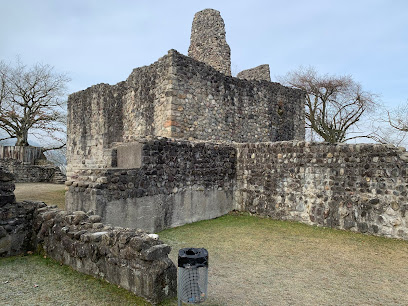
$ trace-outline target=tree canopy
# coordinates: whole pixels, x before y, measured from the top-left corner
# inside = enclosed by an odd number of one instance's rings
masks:
[[[7,136],[0,140],[16,138],[16,145],[23,146],[28,146],[28,134],[38,135],[46,133],[49,137],[58,138],[57,134],[64,132],[63,124],[65,120],[66,114],[65,108],[66,104],[65,93],[66,95],[66,85],[70,80],[68,76],[64,74],[56,73],[53,67],[45,64],[36,64],[29,68],[18,60],[14,66],[0,60],[0,128]]]
[[[331,143],[342,142],[355,137],[347,137],[351,127],[355,125],[366,111],[374,107],[376,96],[369,92],[363,91],[361,85],[353,80],[351,76],[343,76],[319,75],[317,71],[312,67],[306,68],[300,68],[280,78],[281,82],[291,87],[301,89],[306,93],[305,106],[306,127],[310,129],[324,139],[324,141]]]

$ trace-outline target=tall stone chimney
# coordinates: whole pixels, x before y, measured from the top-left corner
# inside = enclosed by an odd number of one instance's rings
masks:
[[[219,11],[212,9],[205,9],[195,14],[192,26],[190,44],[188,52],[189,56],[197,60],[205,63],[211,66],[217,70],[229,76],[231,75],[231,61],[230,48],[226,41],[225,25]]]

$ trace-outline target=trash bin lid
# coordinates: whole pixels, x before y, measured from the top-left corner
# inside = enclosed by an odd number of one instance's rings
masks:
[[[178,267],[187,268],[191,268],[208,267],[208,251],[204,248],[184,248],[179,250],[178,259]]]

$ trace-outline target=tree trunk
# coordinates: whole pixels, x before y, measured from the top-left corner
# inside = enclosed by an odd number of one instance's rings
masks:
[[[17,140],[15,146],[29,146],[28,141],[28,134],[27,132],[23,132],[23,133],[17,135]]]

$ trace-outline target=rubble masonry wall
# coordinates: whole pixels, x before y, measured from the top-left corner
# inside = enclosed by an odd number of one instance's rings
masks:
[[[83,169],[74,171],[67,182],[69,190],[66,195],[66,206],[68,211],[83,210],[93,210],[103,218],[103,222],[125,227],[140,228],[152,232],[196,221],[214,218],[225,214],[233,209],[233,195],[236,164],[235,148],[227,144],[217,144],[206,142],[193,142],[182,140],[176,140],[160,137],[156,138],[148,137],[140,139],[137,143],[123,144],[116,149],[118,166],[126,164],[128,168],[92,169]],[[120,154],[122,150],[127,153],[123,156]],[[129,161],[122,161],[125,157]]]
[[[171,49],[168,54],[149,66],[135,69],[126,81],[114,85],[100,84],[70,95],[68,102],[68,139],[67,143],[68,175],[71,170],[80,169],[112,168],[113,149],[117,143],[131,142],[142,136],[156,136],[215,141],[252,142],[304,139],[303,108],[304,94],[298,90],[288,88],[276,83],[264,81],[248,81],[226,76],[209,66],[181,54]]]
[[[83,273],[98,277],[120,286],[155,303],[176,295],[177,279],[175,266],[169,258],[170,247],[141,230],[114,227],[101,223],[101,217],[91,212],[76,211],[71,213],[47,206],[41,202],[27,202],[15,203],[13,176],[0,168],[0,257],[22,255],[29,251],[36,251],[39,247],[50,257]]]
[[[396,238],[408,239],[408,178],[408,153],[403,149],[386,145],[364,144],[339,144],[311,143],[290,141],[292,142],[245,144],[238,144],[237,149],[237,191],[234,203],[239,209],[260,215],[269,216],[275,219],[299,221],[309,224],[349,230]]]

